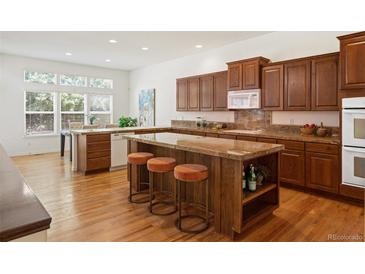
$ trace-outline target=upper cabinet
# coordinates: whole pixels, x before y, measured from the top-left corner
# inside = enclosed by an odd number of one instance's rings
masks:
[[[227,71],[222,71],[224,72],[215,73],[213,77],[214,79],[214,110],[217,111],[226,111],[227,109]]]
[[[188,99],[188,110],[193,111],[199,111],[200,109],[200,104],[199,97],[200,99],[199,88],[199,78],[192,78],[187,80],[189,81],[187,82],[188,86],[187,88],[188,92],[187,101]]]
[[[253,89],[257,89],[261,87],[261,66],[269,62],[269,60],[265,58],[261,57],[254,58],[243,60],[227,63],[228,67],[228,71],[227,88],[229,90],[238,90]]]
[[[185,79],[178,79],[176,82],[176,110],[179,111],[184,111],[188,110],[187,100],[188,96],[187,85],[187,80]]]
[[[339,53],[334,54],[329,56],[314,58],[311,62],[312,75],[311,80],[311,110],[338,110],[338,65]]]
[[[214,84],[214,77],[210,75],[211,76],[206,76],[200,77],[200,110],[203,111],[213,111],[214,109],[214,88],[213,90]]]
[[[179,79],[176,80],[176,111],[223,111],[227,110],[227,71],[222,72],[212,73],[204,75],[195,76]]]
[[[266,110],[297,110],[301,111],[312,110],[339,110],[338,91],[338,73],[339,53],[331,53],[317,56],[313,56],[299,59],[280,62],[265,65],[262,70],[262,108]]]
[[[290,62],[284,65],[284,109],[289,110],[310,110],[310,75],[310,60],[305,60],[303,61],[298,61]]]
[[[340,41],[340,61],[341,89],[365,89],[365,32],[361,32],[352,34],[339,37],[338,38]]]
[[[262,108],[268,110],[283,110],[284,108],[283,96],[284,74],[284,65],[270,65],[263,68],[262,71]]]

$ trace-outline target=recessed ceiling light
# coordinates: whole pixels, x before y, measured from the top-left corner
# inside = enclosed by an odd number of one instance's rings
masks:
[[[73,54],[70,52],[66,52],[65,55],[67,56],[71,56]]]
[[[199,45],[195,45],[195,47],[199,49],[203,47],[203,45],[197,44]]]
[[[117,40],[111,39],[110,38],[109,43],[110,43],[114,44],[118,42]]]
[[[142,47],[141,49],[145,51],[149,50],[149,48],[147,47]]]
[[[111,62],[111,60],[110,59],[106,59],[105,62]]]

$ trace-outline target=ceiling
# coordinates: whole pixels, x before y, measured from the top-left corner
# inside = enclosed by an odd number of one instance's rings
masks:
[[[145,31],[141,32],[106,32],[84,31],[77,32],[73,31],[63,32],[36,32],[26,31],[14,32],[0,32],[0,52],[5,53],[30,57],[81,64],[117,69],[130,70],[153,64],[162,62],[181,57],[198,53],[268,33],[259,31],[225,32],[206,31],[202,32],[149,32]],[[119,41],[113,44],[108,41],[112,39]],[[202,48],[196,48],[195,45],[202,45]],[[142,47],[148,47],[148,50],[142,50]],[[73,53],[67,57],[66,52]],[[107,58],[111,62],[106,62]]]

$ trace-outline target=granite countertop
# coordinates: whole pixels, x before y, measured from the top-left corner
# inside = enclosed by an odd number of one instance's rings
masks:
[[[312,135],[303,135],[300,133],[282,130],[247,130],[235,129],[229,130],[225,129],[215,130],[207,128],[202,128],[180,127],[174,127],[174,129],[182,130],[199,131],[199,132],[224,134],[233,135],[239,135],[256,137],[280,139],[307,142],[326,143],[339,145],[341,142],[339,136],[323,137],[316,136]]]
[[[73,134],[79,135],[94,134],[103,134],[110,133],[110,134],[114,133],[133,132],[135,131],[140,132],[154,130],[167,130],[172,128],[170,127],[126,127],[124,128],[105,128],[89,129],[85,129],[71,130],[72,135]]]
[[[44,230],[48,229],[50,227],[51,217],[33,192],[25,182],[24,179],[4,150],[0,144],[0,241],[9,241],[18,238]]]
[[[130,135],[125,135],[124,138],[130,140],[153,145],[171,148],[174,149],[199,153],[214,156],[238,160],[247,160],[256,158],[278,152],[284,149],[284,145],[262,143],[237,140],[215,138],[173,133],[151,133],[153,134]]]

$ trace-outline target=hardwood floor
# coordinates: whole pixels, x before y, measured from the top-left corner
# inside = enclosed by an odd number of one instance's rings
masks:
[[[13,157],[15,163],[31,187],[53,218],[48,235],[49,241],[230,241],[230,239],[214,232],[213,227],[200,234],[186,234],[178,231],[173,224],[176,215],[165,217],[150,215],[145,204],[141,205],[128,203],[128,186],[126,170],[117,171],[85,176],[72,172],[68,156],[61,158],[58,153],[40,155]],[[281,189],[281,206],[270,216],[238,238],[239,241],[327,241],[329,236],[334,234],[338,237],[345,236],[362,236],[362,242],[364,237],[364,207],[340,201],[333,200],[285,188]]]

